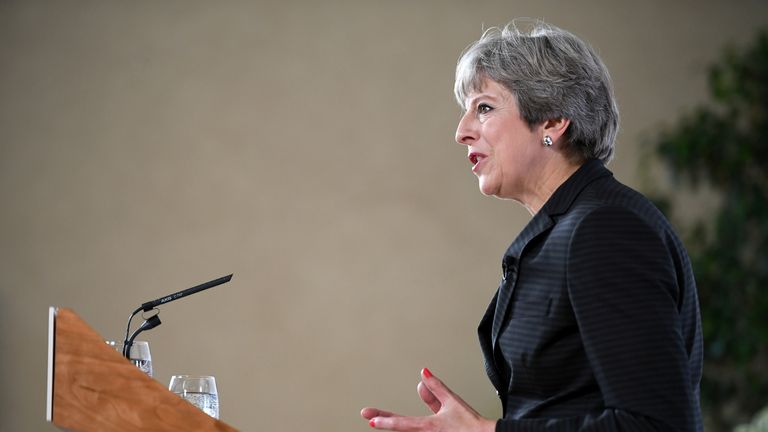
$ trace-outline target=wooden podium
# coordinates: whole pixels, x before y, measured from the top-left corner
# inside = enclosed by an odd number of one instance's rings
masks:
[[[221,421],[214,419],[176,395],[138,369],[111,347],[104,343],[104,339],[91,328],[71,310],[51,307],[49,313],[47,420],[59,428],[72,431],[126,432],[131,431],[207,431],[229,432],[237,430]]]

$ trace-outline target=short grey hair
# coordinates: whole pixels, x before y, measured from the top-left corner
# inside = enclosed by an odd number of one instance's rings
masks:
[[[539,22],[533,23],[533,28],[527,32],[519,31],[514,21],[502,28],[494,27],[485,31],[480,39],[467,47],[458,60],[454,90],[457,101],[465,109],[466,96],[473,91],[480,91],[484,79],[490,79],[502,85],[514,95],[522,117],[531,128],[543,121],[553,119],[566,118],[571,121],[565,134],[567,141],[566,152],[583,160],[595,158],[607,163],[612,159],[619,122],[618,108],[613,93],[611,78],[604,63],[589,45],[574,35],[562,29]]]

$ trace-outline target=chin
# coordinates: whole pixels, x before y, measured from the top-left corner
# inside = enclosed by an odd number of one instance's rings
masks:
[[[499,188],[496,185],[485,182],[481,179],[479,183],[479,189],[482,194],[486,196],[498,196],[499,192]]]

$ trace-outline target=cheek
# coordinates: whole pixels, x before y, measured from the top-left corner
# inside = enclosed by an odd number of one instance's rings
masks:
[[[501,168],[505,167],[519,159],[522,155],[520,149],[512,139],[508,136],[501,136],[497,142],[497,144],[494,149],[494,155],[500,169]]]

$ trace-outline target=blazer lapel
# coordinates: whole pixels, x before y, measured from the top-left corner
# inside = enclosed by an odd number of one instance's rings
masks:
[[[491,331],[498,295],[498,290],[489,305],[478,327],[478,332],[479,340],[484,359],[484,363],[487,375],[497,392],[505,386],[503,385],[496,366],[494,352],[494,346],[491,341]]]
[[[543,212],[537,213],[507,250],[504,256],[502,264],[503,276],[502,283],[498,290],[492,327],[492,346],[496,348],[501,327],[508,312],[508,306],[513,293],[518,276],[518,264],[523,251],[529,242],[534,238],[549,229],[554,224],[551,218]]]

